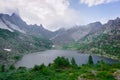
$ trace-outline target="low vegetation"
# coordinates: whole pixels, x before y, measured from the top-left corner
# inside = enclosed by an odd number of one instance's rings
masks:
[[[12,64],[10,67],[10,68],[5,69],[5,65],[2,65],[0,69],[0,80],[120,80],[115,78],[117,77],[114,75],[118,75],[120,74],[115,72],[119,70],[120,70],[120,64],[107,64],[102,61],[98,62],[97,64],[93,64],[92,57],[91,55],[88,60],[88,64],[83,64],[82,66],[78,66],[75,61],[73,57],[71,60],[66,59],[68,58],[60,57],[56,58],[53,63],[52,63],[47,66],[43,64],[39,65],[35,65],[33,68],[29,69],[28,69],[24,67],[20,67],[16,69],[15,68]]]

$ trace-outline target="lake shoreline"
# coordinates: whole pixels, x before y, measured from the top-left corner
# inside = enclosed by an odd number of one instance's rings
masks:
[[[56,50],[50,49],[52,50],[47,50],[39,52],[31,53],[24,55],[21,60],[17,61],[15,64],[15,65],[20,66],[30,67],[36,65],[34,64],[39,64],[39,65],[43,63],[46,65],[48,65],[48,64],[53,62],[55,58],[56,59],[59,55],[61,57],[62,56],[68,58],[70,61],[72,58],[76,58],[75,59],[78,65],[86,64],[88,60],[88,58],[90,54],[87,53],[85,54],[86,53],[82,54],[83,53],[79,54],[76,50]],[[96,63],[102,59],[105,60],[106,63],[110,63],[110,64],[117,61],[114,60],[109,58],[98,56],[94,54],[92,54],[93,60],[94,58],[94,63]]]
[[[104,54],[100,55],[102,54],[97,54],[89,52],[81,52],[78,50],[77,50],[79,54],[90,54],[103,57],[108,58],[115,60],[120,61],[120,58],[119,60],[118,56],[116,56],[108,54]]]

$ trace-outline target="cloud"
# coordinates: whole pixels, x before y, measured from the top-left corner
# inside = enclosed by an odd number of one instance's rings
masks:
[[[119,1],[120,0],[80,0],[80,3],[83,3],[88,5],[89,7],[102,4],[106,4],[107,3]]]
[[[19,10],[19,13],[20,15],[23,19],[24,20],[29,24],[42,24],[48,29],[53,30],[63,27],[67,28],[70,27],[75,26],[73,25],[83,23],[83,18],[81,14],[77,11],[71,8],[70,9],[70,5],[69,0],[0,0],[0,12],[5,13],[9,13],[9,14],[15,11]]]

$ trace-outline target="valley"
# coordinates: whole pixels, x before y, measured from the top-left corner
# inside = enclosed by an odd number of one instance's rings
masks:
[[[41,79],[42,80],[59,80],[58,78],[60,77],[60,80],[63,80],[65,79],[70,80],[85,80],[81,78],[87,78],[91,80],[95,79],[100,80],[105,80],[109,77],[109,80],[115,80],[115,75],[114,74],[118,71],[117,75],[119,75],[119,69],[120,51],[120,18],[117,17],[117,18],[113,20],[109,20],[107,23],[103,24],[99,22],[96,22],[81,26],[82,25],[76,25],[71,28],[67,29],[62,28],[55,31],[50,31],[44,28],[43,24],[39,25],[29,25],[24,21],[20,17],[20,16],[14,13],[12,15],[4,14],[0,14],[0,67],[0,80],[31,80],[30,75],[34,76],[34,80],[39,80],[40,77]],[[89,58],[92,55],[93,60],[94,64],[88,64]],[[76,63],[74,65],[69,62],[73,59],[72,58],[76,59],[72,62]],[[59,63],[55,62],[59,57],[61,62]],[[67,65],[64,64],[64,60],[68,60],[66,62]],[[93,71],[98,72],[95,76]],[[106,74],[105,77],[101,76],[102,74]],[[22,77],[20,76],[30,76],[28,77]],[[109,70],[105,67],[109,67],[110,69]],[[44,72],[40,73],[39,72],[39,71],[43,71]],[[56,74],[54,78],[53,77],[54,74]],[[61,59],[62,55],[64,58]],[[50,75],[46,77],[45,76],[45,75]],[[65,78],[63,79],[62,77],[65,76]],[[36,74],[37,76],[33,75]],[[30,74],[27,73],[30,72]]]
[[[65,29],[63,28],[53,32],[46,29],[42,26],[42,23],[40,26],[36,25],[27,25],[26,22],[21,19],[17,14],[13,13],[12,15],[4,14],[0,14],[0,26],[0,37],[1,45],[0,43],[1,55],[1,60],[4,60],[10,57],[11,59],[15,59],[18,58],[19,60],[19,56],[23,55],[26,53],[38,52],[42,50],[54,48],[54,49],[60,49],[77,50],[82,53],[90,53],[100,55],[109,55],[106,57],[113,56],[117,56],[114,58],[119,59],[120,55],[119,52],[120,54],[120,18],[117,17],[115,20],[109,20],[106,24],[102,24],[99,22],[91,23],[87,25],[79,26],[77,26],[77,25],[72,28],[68,29]],[[9,49],[12,51],[7,51],[4,49]],[[9,59],[8,61],[10,61]],[[54,44],[54,47],[53,46]]]

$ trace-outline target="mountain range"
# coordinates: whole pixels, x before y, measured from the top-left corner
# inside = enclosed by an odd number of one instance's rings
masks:
[[[94,47],[101,47],[101,48],[105,47],[105,48],[112,45],[113,46],[115,46],[109,49],[111,49],[117,47],[115,54],[117,54],[119,53],[120,45],[120,18],[118,17],[114,20],[109,20],[106,24],[102,24],[99,22],[89,23],[91,24],[80,26],[76,25],[69,29],[65,29],[63,28],[53,32],[54,31],[50,31],[44,28],[42,24],[38,26],[39,25],[33,24],[35,25],[29,25],[24,21],[22,20],[20,16],[14,13],[12,15],[4,14],[0,14],[0,60],[8,60],[12,62],[13,59],[17,59],[20,57],[17,55],[21,55],[21,53],[28,53],[52,48],[52,45],[56,45],[61,46],[67,45],[67,47],[71,47],[71,43],[77,43],[77,44],[75,47],[79,50],[87,50],[95,52],[94,49],[97,49]],[[85,48],[81,47],[81,45],[86,45]],[[105,51],[103,52],[107,53],[109,52]],[[98,52],[100,50],[99,48]],[[113,53],[112,51],[111,55]],[[104,47],[103,45],[104,43]]]
[[[18,31],[24,34],[34,35],[38,35],[38,36],[47,38],[51,40],[56,44],[69,43],[75,41],[77,41],[81,39],[85,36],[89,34],[98,32],[102,31],[106,31],[107,29],[107,31],[111,29],[117,28],[119,29],[120,20],[119,16],[117,19],[113,20],[109,20],[106,24],[102,24],[99,22],[90,23],[90,24],[82,26],[78,26],[78,25],[72,27],[74,28],[66,29],[63,28],[53,32],[46,29],[42,26],[42,24],[38,26],[39,25],[33,24],[35,25],[29,25],[18,16],[17,14],[13,13],[11,16],[7,14],[0,14],[0,26],[1,24],[0,28],[2,29],[6,29],[12,32],[17,31]]]

